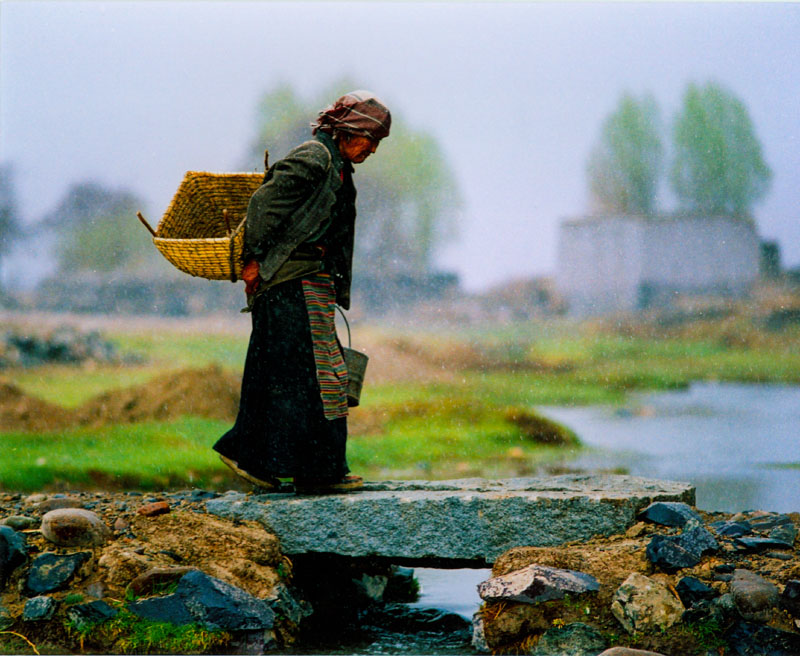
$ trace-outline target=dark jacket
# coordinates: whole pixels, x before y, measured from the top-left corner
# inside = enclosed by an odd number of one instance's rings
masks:
[[[259,276],[268,283],[295,254],[317,244],[326,247],[318,269],[331,274],[334,280],[337,304],[349,309],[355,217],[355,190],[352,180],[352,166],[342,159],[331,137],[321,132],[315,138],[296,147],[285,157],[268,169],[264,182],[251,198],[248,208],[245,232],[245,258],[254,257],[259,263]]]

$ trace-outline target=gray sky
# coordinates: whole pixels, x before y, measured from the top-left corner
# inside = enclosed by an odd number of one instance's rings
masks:
[[[754,210],[762,237],[780,241],[786,266],[800,265],[800,3],[624,3],[144,2],[46,2],[3,0],[0,4],[0,160],[15,165],[18,198],[24,218],[32,222],[56,206],[71,183],[92,179],[136,192],[146,201],[145,214],[156,224],[186,170],[236,171],[255,130],[255,108],[260,95],[280,82],[288,82],[308,99],[344,75],[375,92],[412,126],[437,136],[454,169],[465,199],[459,242],[440,254],[440,264],[459,273],[468,289],[481,289],[512,277],[551,274],[555,268],[558,223],[588,210],[584,164],[605,120],[624,92],[653,94],[669,127],[689,82],[717,81],[746,103],[774,175],[769,195]],[[674,208],[665,183],[661,208]]]

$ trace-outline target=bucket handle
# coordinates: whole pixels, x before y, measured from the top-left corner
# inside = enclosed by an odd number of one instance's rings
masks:
[[[347,329],[348,339],[348,348],[351,348],[351,337],[349,323],[343,311],[339,305],[336,305],[336,309],[340,311],[339,312],[344,320]]]

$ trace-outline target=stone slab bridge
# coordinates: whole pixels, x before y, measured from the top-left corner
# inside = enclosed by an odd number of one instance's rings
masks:
[[[555,546],[576,540],[621,533],[635,523],[637,515],[653,501],[679,501],[695,505],[695,488],[688,483],[649,479],[622,475],[562,475],[499,480],[471,479],[436,481],[371,482],[355,493],[316,496],[285,493],[259,495],[230,492],[207,502],[207,512],[232,519],[257,521],[280,539],[283,552],[290,556],[330,555],[385,561],[401,565],[448,568],[489,566],[504,552],[515,546]]]

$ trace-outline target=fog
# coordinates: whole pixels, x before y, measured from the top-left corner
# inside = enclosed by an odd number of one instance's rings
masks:
[[[747,105],[773,176],[770,192],[754,210],[761,237],[780,241],[784,266],[800,265],[797,176],[800,169],[799,3],[529,3],[27,2],[5,1],[0,5],[0,162],[13,164],[20,213],[29,225],[57,205],[71,183],[93,179],[115,188],[127,188],[146,200],[145,212],[157,222],[186,170],[238,171],[256,128],[256,102],[264,92],[285,81],[308,98],[345,76],[374,91],[413,128],[433,133],[450,161],[464,197],[458,240],[440,251],[437,260],[441,267],[458,273],[467,289],[481,290],[509,278],[551,274],[554,269],[559,221],[588,210],[585,164],[602,124],[624,93],[653,93],[668,127],[689,82],[717,81]],[[10,282],[31,281],[47,271],[41,248],[34,244],[17,256]],[[666,211],[675,204],[665,187],[658,203]]]

